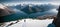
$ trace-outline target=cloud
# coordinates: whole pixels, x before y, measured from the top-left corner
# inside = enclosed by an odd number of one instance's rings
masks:
[[[47,15],[57,15],[58,11],[55,9],[50,9],[52,10],[41,12],[33,13],[28,16],[30,17],[35,17]]]

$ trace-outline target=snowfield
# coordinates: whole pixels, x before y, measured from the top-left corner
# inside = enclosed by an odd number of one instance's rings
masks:
[[[52,23],[53,19],[49,19],[43,20],[38,20],[26,19],[26,22],[24,22],[24,18],[23,20],[21,20],[17,23],[10,26],[8,27],[47,27],[48,25],[48,24]],[[9,24],[12,22],[7,22],[5,26],[5,27]],[[13,23],[17,21],[12,21]]]

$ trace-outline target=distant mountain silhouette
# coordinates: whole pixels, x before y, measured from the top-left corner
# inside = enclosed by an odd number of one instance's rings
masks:
[[[56,8],[54,5],[48,4],[42,4],[44,5],[39,5],[31,6],[27,5],[23,8],[22,9],[21,11],[26,12],[28,14],[39,12],[43,12]]]
[[[45,4],[37,5],[31,4],[33,5],[29,4],[26,4],[22,6],[21,5],[20,3],[19,5],[13,6],[12,7],[12,8],[16,8],[18,10],[23,11],[21,12],[25,13],[29,15],[27,16],[34,17],[40,16],[48,14],[51,15],[55,15],[56,13],[51,12],[51,10],[56,8],[57,6],[50,4]]]

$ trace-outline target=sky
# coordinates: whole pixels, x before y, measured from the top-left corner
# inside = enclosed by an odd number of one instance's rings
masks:
[[[35,1],[38,2],[36,1],[43,2],[59,2],[60,0],[0,0],[2,2],[18,2],[29,1]]]
[[[0,2],[7,3],[13,3],[11,2],[15,3],[26,2],[42,2],[42,3],[46,2],[50,2],[59,3],[60,1],[60,0],[0,0]]]
[[[0,2],[5,4],[8,5],[13,5],[24,4],[43,4],[41,3],[45,4],[44,3],[48,4],[46,3],[51,3],[55,5],[60,5],[60,0],[0,0]]]

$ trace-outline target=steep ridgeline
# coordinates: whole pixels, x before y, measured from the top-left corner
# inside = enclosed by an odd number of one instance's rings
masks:
[[[55,27],[60,27],[60,7],[59,5],[58,11],[57,18],[55,18],[53,22],[55,25]]]
[[[1,4],[0,5],[0,17],[3,16],[5,16],[13,13],[15,12],[9,9],[11,8],[8,8],[8,7]]]

